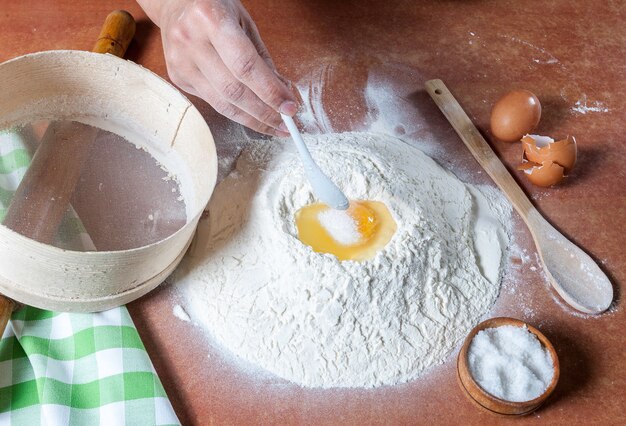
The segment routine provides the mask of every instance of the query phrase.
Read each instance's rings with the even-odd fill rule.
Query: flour
[[[204,224],[209,235],[206,247],[196,247],[175,273],[173,282],[180,289],[190,318],[205,328],[217,342],[241,358],[290,381],[310,387],[369,387],[402,383],[417,377],[430,367],[441,363],[489,310],[498,295],[511,209],[498,192],[487,193],[460,181],[421,152],[392,137],[370,133],[343,133],[304,138],[317,162],[352,199],[367,199],[385,202],[399,228],[389,243],[369,262],[339,261],[332,255],[315,253],[298,240],[293,216],[298,209],[315,201],[292,143],[287,140],[253,141],[241,153],[235,170],[217,187],[209,206],[209,218]],[[479,217],[493,226],[495,235],[475,227]],[[482,231],[489,242],[476,243]]]
[[[579,99],[571,109],[571,111],[580,114],[586,114],[590,112],[595,113],[597,112],[602,113],[609,112],[609,110],[602,102],[596,101],[588,101],[586,95],[583,95],[581,99]]]
[[[313,71],[305,78],[301,81],[297,83],[295,87],[302,101],[298,115],[299,120],[306,132],[315,134],[332,132],[332,126],[330,121],[323,106],[322,97],[326,83],[332,72],[332,64],[324,64],[323,66]]]
[[[544,57],[538,58],[533,58],[533,62],[540,64],[550,64],[548,65],[556,64],[560,64],[560,62],[556,56],[549,52],[545,49],[532,44],[529,42],[518,38],[513,36],[504,35],[500,37],[502,37],[525,46],[533,50],[538,53]],[[565,68],[562,64],[560,68]]]
[[[173,308],[172,312],[174,316],[181,320],[181,321],[190,322],[191,320],[189,316],[185,310],[179,305],[175,305]]]

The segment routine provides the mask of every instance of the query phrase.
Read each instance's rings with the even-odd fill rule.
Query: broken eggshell
[[[525,158],[529,161],[541,164],[550,161],[559,165],[565,169],[566,176],[570,172],[576,162],[577,152],[576,140],[573,136],[569,136],[565,139],[557,141],[547,136],[533,135],[526,135],[521,139]]]
[[[546,136],[534,135],[527,135],[522,138],[522,144],[524,152],[523,157],[523,162],[517,169],[524,171],[528,179],[534,184],[538,186],[546,187],[554,185],[560,182],[572,169],[576,161],[577,151],[575,137],[569,136],[565,139],[558,141]]]
[[[563,167],[553,162],[549,161],[543,164],[541,164],[527,161],[518,166],[518,170],[523,170],[529,181],[535,185],[543,187],[548,187],[560,182],[565,176]]]

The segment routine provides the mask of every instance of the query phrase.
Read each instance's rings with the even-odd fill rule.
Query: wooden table
[[[317,85],[333,131],[364,130],[375,117],[367,110],[364,92],[368,78],[379,80],[381,88],[393,88],[388,105],[402,106],[402,120],[392,118],[382,122],[383,129],[422,149],[467,182],[490,183],[423,89],[425,79],[442,78],[534,201],[549,220],[597,259],[616,287],[616,303],[609,313],[595,318],[580,316],[560,303],[541,274],[531,239],[517,216],[515,238],[520,249],[512,252],[501,295],[490,316],[505,315],[524,319],[539,327],[553,342],[561,359],[561,380],[553,397],[544,408],[519,423],[580,424],[622,424],[626,421],[625,312],[621,300],[626,280],[626,175],[625,114],[626,84],[626,1],[571,2],[567,0],[497,1],[347,1],[315,0],[301,1],[252,0],[246,2],[281,73],[294,82],[310,81]],[[186,424],[309,423],[497,424],[503,420],[478,410],[462,395],[455,380],[455,354],[420,380],[400,386],[369,390],[306,390],[278,379],[243,372],[207,342],[201,331],[171,316],[177,295],[167,284],[148,296],[128,306],[181,421]],[[3,3],[0,13],[0,62],[28,52],[53,49],[90,49],[106,14],[113,8],[127,8],[139,21],[137,37],[126,56],[166,78],[159,31],[132,1],[24,1]],[[579,163],[565,184],[551,190],[531,187],[514,169],[521,159],[520,145],[495,142],[488,131],[490,105],[503,93],[518,86],[538,93],[545,109],[538,132],[558,137],[574,134],[579,142]],[[237,128],[200,100],[194,99],[213,131],[221,154],[233,150],[231,133]]]

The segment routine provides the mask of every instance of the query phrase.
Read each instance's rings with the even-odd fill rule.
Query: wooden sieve
[[[134,32],[134,20],[125,12],[118,11],[110,15],[93,52],[77,51],[51,51],[28,54],[0,64],[0,130],[39,120],[68,120],[93,126],[121,135],[151,153],[178,179],[187,209],[187,221],[182,227],[168,237],[151,244],[127,250],[82,252],[64,250],[12,230],[0,225],[0,293],[21,303],[56,311],[95,312],[125,304],[145,294],[164,280],[180,262],[193,237],[196,226],[214,188],[217,175],[217,159],[213,138],[205,120],[191,102],[169,83],[138,65],[113,55],[122,55]],[[12,303],[0,296],[0,326],[4,327],[10,313]],[[80,156],[71,152],[59,155],[60,150],[50,150],[63,160],[63,167],[70,169]],[[62,183],[71,190],[72,183],[65,179]]]

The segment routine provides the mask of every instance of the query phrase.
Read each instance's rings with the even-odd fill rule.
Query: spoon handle
[[[590,257],[551,226],[533,205],[485,140],[442,81],[437,79],[426,81],[426,89],[437,105],[478,162],[505,194],[527,225],[533,238],[542,263],[552,286],[563,299],[574,308],[586,313],[597,314],[607,310],[613,298],[613,289],[607,277]]]
[[[437,79],[426,81],[426,89],[437,105],[478,162],[493,180],[506,195],[530,228],[529,220],[532,220],[533,213],[536,209],[511,175],[476,128],[468,116],[442,81]]]
[[[319,167],[312,157],[293,119],[286,115],[280,114],[287,127],[291,136],[294,141],[305,169],[305,172],[315,194],[320,200],[334,209],[345,210],[349,207],[349,202],[347,198],[343,193],[328,177]]]
[[[287,127],[292,138],[295,144],[301,159],[305,167],[305,169],[310,168],[316,168],[317,166],[312,157],[292,117],[282,114],[281,115],[282,119]]]

